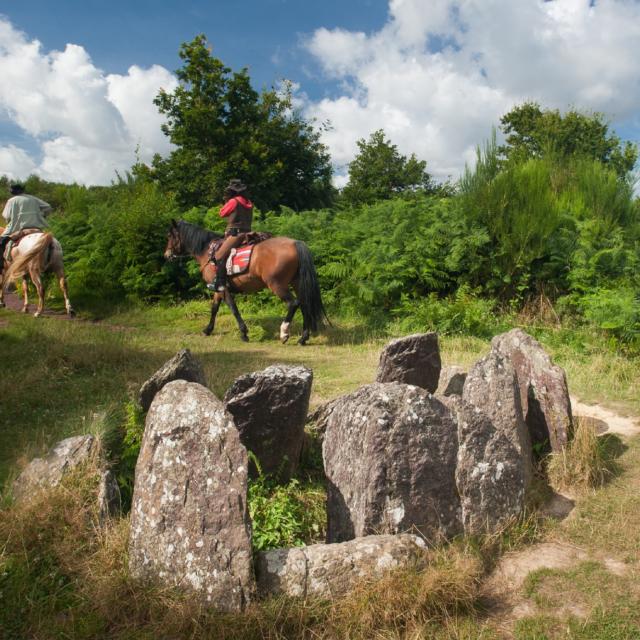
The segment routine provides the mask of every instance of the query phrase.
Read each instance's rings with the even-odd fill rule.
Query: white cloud
[[[37,162],[15,146],[3,149],[1,172],[20,178],[34,172],[48,180],[93,184],[108,184],[115,176],[115,172],[129,169],[136,159],[135,152],[138,147],[140,159],[148,162],[155,152],[165,153],[170,145],[160,130],[161,118],[152,100],[161,87],[171,91],[178,83],[165,68],[154,66],[147,70],[133,65],[126,75],[107,75],[93,64],[89,55],[82,46],[68,44],[63,51],[43,52],[40,43],[14,28],[7,20],[0,17],[0,107],[7,116],[40,144],[43,158]]]
[[[342,82],[346,95],[307,104],[307,114],[321,121],[330,120],[334,128],[323,135],[336,164],[345,166],[357,151],[356,140],[382,127],[403,154],[413,153],[428,161],[428,169],[438,177],[457,176],[466,163],[473,160],[475,146],[489,136],[490,130],[509,109],[526,100],[535,100],[546,107],[565,109],[569,107],[601,111],[614,121],[629,121],[640,112],[640,3],[627,0],[555,0],[548,2],[541,0],[429,0],[390,0],[388,22],[380,31],[368,35],[340,30],[319,29],[305,43],[328,76]]]
[[[14,145],[10,145],[5,147],[0,147],[0,175],[5,175],[12,179],[19,179],[29,175],[37,168],[35,163],[24,150],[19,148]]]

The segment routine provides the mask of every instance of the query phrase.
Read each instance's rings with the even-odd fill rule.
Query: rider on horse
[[[226,287],[227,278],[226,263],[232,249],[241,245],[246,239],[246,233],[250,231],[253,217],[253,204],[248,198],[247,187],[238,179],[232,179],[224,192],[224,205],[220,210],[220,217],[227,217],[227,226],[224,234],[225,238],[215,254],[216,276],[215,283],[206,286],[213,291],[223,292]]]
[[[0,237],[0,272],[4,266],[4,254],[6,246],[10,239],[17,240],[23,235],[24,230],[31,229],[43,230],[48,226],[45,217],[51,212],[52,208],[49,204],[38,198],[24,193],[25,189],[21,183],[13,183],[10,187],[11,198],[6,203],[2,215],[9,222]]]

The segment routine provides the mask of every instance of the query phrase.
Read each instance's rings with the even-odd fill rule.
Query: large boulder
[[[454,395],[461,396],[466,378],[466,373],[464,369],[458,366],[453,365],[442,367],[439,379],[438,387],[435,393],[440,396],[450,396]]]
[[[461,515],[465,533],[472,535],[497,532],[511,520],[522,513],[525,503],[525,467],[519,450],[502,430],[498,429],[489,417],[477,407],[470,406],[457,395],[442,399],[451,409],[457,419],[459,444],[456,469],[456,483],[461,503]]]
[[[304,441],[304,429],[309,403],[313,375],[311,370],[301,366],[273,365],[263,370],[243,375],[232,384],[225,395],[224,401],[227,409],[232,415],[243,445],[256,456],[264,473],[278,473],[284,478],[291,476],[297,469]]]
[[[257,559],[257,582],[259,596],[286,595],[292,597],[307,597],[334,598],[350,592],[359,581],[378,578],[388,571],[404,566],[420,564],[425,560],[426,544],[419,536],[408,534],[395,535],[373,535],[338,544],[319,544],[303,547],[277,549],[259,553]]]
[[[57,486],[65,474],[81,465],[89,462],[97,454],[98,446],[95,438],[91,435],[86,434],[68,438],[57,443],[50,451],[45,458],[36,458],[29,463],[13,483],[13,494],[16,499],[23,499],[38,489]]]
[[[381,353],[376,380],[378,382],[398,382],[417,386],[425,389],[432,393],[436,390],[440,376],[441,362],[437,334],[433,332],[422,334],[416,334],[394,340],[387,344]]]
[[[140,404],[144,411],[148,410],[156,394],[168,383],[175,380],[183,380],[197,383],[206,387],[206,380],[204,372],[200,363],[194,358],[189,349],[181,349],[174,357],[169,360],[150,378],[143,384],[139,391],[138,398]]]
[[[252,599],[255,586],[252,570],[251,527],[247,505],[247,455],[231,416],[213,394],[201,385],[180,380],[169,383],[158,393],[149,410],[136,470],[130,529],[129,556],[130,570],[134,576],[169,586],[177,586],[191,591],[204,603],[225,611],[239,611]]]
[[[510,359],[517,375],[523,412],[530,436],[534,448],[542,453],[551,451],[558,452],[567,444],[572,432],[572,413],[565,371],[560,367],[555,365],[538,341],[520,329],[514,329],[506,333],[493,337],[491,349]]]
[[[399,383],[373,383],[339,399],[329,417],[323,447],[323,454],[327,484],[328,542],[340,542],[372,534],[398,533],[414,530],[431,540],[451,537],[461,531],[460,504],[455,483],[455,468],[457,452],[457,426],[448,408],[424,389]]]
[[[462,399],[488,417],[495,430],[492,440],[505,438],[514,448],[520,470],[518,483],[518,496],[523,495],[531,482],[532,474],[532,447],[523,414],[517,376],[509,358],[491,349],[489,354],[477,362],[468,373],[463,390]]]

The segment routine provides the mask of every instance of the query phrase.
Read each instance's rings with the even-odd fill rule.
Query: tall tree
[[[499,148],[501,153],[507,159],[526,159],[532,157],[541,157],[550,152],[565,156],[580,156],[597,160],[615,170],[619,177],[625,178],[633,169],[638,157],[637,147],[629,142],[622,143],[618,137],[609,130],[609,126],[602,113],[583,114],[573,108],[562,115],[559,110],[543,109],[535,102],[527,102],[514,108],[501,118],[501,128],[506,135],[505,145]]]
[[[320,207],[329,204],[333,195],[331,180],[332,172],[327,149],[320,141],[318,132],[293,108],[290,92],[263,91],[259,93],[253,89],[246,69],[236,73],[212,55],[205,36],[199,34],[193,41],[183,44],[179,54],[184,64],[176,73],[181,84],[171,93],[161,90],[154,102],[167,119],[162,128],[176,148],[167,158],[155,157],[151,167],[137,166],[137,173],[150,175],[159,180],[163,187],[174,194],[178,203],[185,207],[219,202],[225,185],[230,178],[239,177],[248,184],[253,198],[260,209],[267,210],[282,205],[295,209]]]
[[[386,139],[384,131],[380,129],[371,134],[369,140],[361,139],[357,141],[359,152],[349,166],[349,180],[342,192],[343,199],[350,204],[365,204],[387,199],[407,191],[426,190],[431,189],[431,179],[426,170],[426,161],[418,160],[414,153],[408,158],[399,154],[396,146]]]

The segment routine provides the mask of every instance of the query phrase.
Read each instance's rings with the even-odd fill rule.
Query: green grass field
[[[0,594],[7,597],[5,636],[0,612],[0,638],[170,638],[421,638],[616,639],[640,638],[640,438],[623,442],[616,455],[616,474],[602,487],[581,493],[573,517],[562,523],[529,519],[497,540],[463,541],[439,551],[439,560],[424,574],[390,575],[388,583],[370,586],[338,603],[269,602],[253,607],[243,619],[216,616],[193,608],[177,595],[158,591],[137,591],[126,570],[126,516],[96,538],[85,513],[78,510],[87,489],[80,480],[28,510],[7,505],[0,517]],[[82,318],[72,321],[51,317],[38,319],[0,310],[0,345],[5,371],[0,380],[0,482],[7,485],[25,463],[64,437],[93,430],[105,414],[123,407],[136,393],[142,383],[180,348],[187,347],[201,360],[211,389],[220,398],[237,376],[278,362],[304,364],[314,371],[311,407],[374,380],[380,349],[394,334],[393,329],[378,333],[353,319],[334,319],[334,326],[303,347],[276,341],[280,319],[270,312],[247,313],[251,342],[241,343],[231,314],[221,313],[215,335],[207,338],[198,333],[207,322],[207,303],[193,302],[182,305],[118,311],[97,322]],[[587,403],[599,402],[631,415],[640,415],[640,369],[637,358],[614,350],[604,337],[575,330],[539,326],[526,328],[538,337],[567,372],[571,393]],[[585,548],[590,560],[568,570],[537,571],[530,575],[518,596],[534,605],[534,612],[515,621],[488,604],[481,590],[483,575],[504,551],[542,540],[560,541]],[[469,366],[489,349],[489,341],[467,336],[441,336],[442,362]],[[557,608],[556,604],[568,595],[579,604],[585,618]],[[603,558],[615,558],[628,570],[619,576],[606,569]]]

